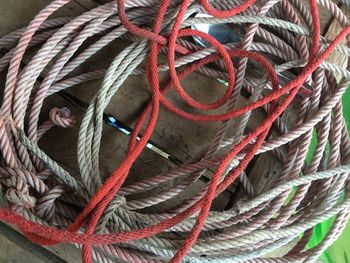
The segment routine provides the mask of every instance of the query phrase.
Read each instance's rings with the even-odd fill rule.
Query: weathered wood
[[[346,68],[346,67],[348,63],[348,57],[336,51],[335,51],[328,57],[327,61],[338,65],[344,68]],[[330,25],[326,34],[325,33],[325,38],[329,40],[332,40],[341,32],[342,28],[339,22],[335,19],[334,19]],[[350,10],[345,6],[341,8],[342,12],[348,17],[350,17]],[[342,77],[340,75],[336,74],[335,75],[335,76],[338,82],[341,81]],[[345,39],[340,43],[342,44],[346,44],[347,40]]]
[[[0,0],[0,36],[5,35],[19,28],[26,26],[35,16],[41,9],[51,2],[51,0],[20,0],[12,1]],[[0,246],[0,250],[5,253],[1,253],[0,262],[7,262],[11,261],[22,262],[42,262],[38,258],[31,256],[30,251],[26,251],[4,238],[1,238]],[[73,246],[69,245],[60,245],[47,248],[52,252],[68,262],[77,263],[81,262],[81,251]],[[72,1],[52,16],[53,17],[75,16],[87,11],[81,5],[74,1]],[[2,73],[0,77],[0,89],[3,90],[5,81],[5,73]],[[90,0],[86,0],[87,5]]]
[[[248,174],[248,176],[252,183],[255,189],[258,194],[264,191],[270,187],[277,178],[280,171],[282,167],[280,161],[270,153],[265,153],[257,157],[252,169]],[[327,33],[325,35],[327,39],[332,40],[341,30],[340,24],[335,19],[333,20],[331,15],[329,11],[321,6],[319,8],[320,16],[321,32],[327,29]],[[297,111],[298,103],[296,102],[291,105],[287,111],[283,114],[282,118],[287,125],[294,125],[295,121],[295,112]],[[335,51],[331,55],[328,60],[339,65],[343,65],[346,66],[347,62],[347,57],[342,56]],[[349,12],[345,7],[341,10],[346,12],[347,16]],[[240,197],[244,194],[242,190],[238,196]],[[304,0],[305,4],[308,5],[307,0]]]
[[[170,113],[163,110],[160,116],[158,124],[153,140],[183,161],[198,158],[207,145],[214,134],[216,125],[211,125],[207,127],[200,123],[193,125],[188,121],[184,121]],[[147,101],[150,94],[145,76],[136,76],[127,80],[110,103],[107,112],[112,113],[130,125],[134,123],[135,117]],[[56,127],[47,133],[39,143],[44,150],[73,174],[77,171],[76,149],[75,148],[79,125],[74,128],[64,130]],[[128,137],[105,125],[100,156],[101,160],[101,173],[106,177],[112,172],[124,156],[127,145]],[[49,1],[34,1],[28,6],[25,0],[7,5],[6,16],[1,16],[7,21],[13,21],[1,28],[0,34],[4,35],[27,24]],[[167,170],[175,166],[151,151],[146,149],[133,167],[127,182],[135,181]],[[223,94],[225,88],[218,81],[196,75],[188,78],[183,82],[185,86],[197,85],[203,89],[195,94],[189,89],[191,95],[200,95],[196,97],[203,101],[215,99],[219,95]],[[98,68],[107,68],[112,59],[125,47],[126,43],[117,40],[74,72],[84,72]],[[68,106],[76,116],[79,124],[84,113],[57,96],[52,96],[45,101],[41,117],[42,122],[48,118],[48,111],[53,107]],[[68,5],[53,16],[73,16],[83,13],[86,9],[96,6],[96,2],[79,0]],[[101,84],[101,80],[96,80],[73,88],[71,92],[87,102],[91,99]],[[79,262],[80,252],[70,246],[61,245],[49,248],[69,262]],[[170,202],[172,206],[180,203],[205,184],[199,181],[188,189],[186,194],[157,207],[157,209],[166,209]],[[225,201],[229,197],[224,195],[214,207],[221,210],[225,208]],[[52,143],[58,136],[61,140],[59,144]],[[164,190],[165,186],[155,189],[154,193]],[[27,14],[22,18],[17,17],[16,13]],[[170,97],[174,100],[179,100],[173,93]],[[164,73],[162,76],[163,82],[168,78]]]
[[[191,122],[178,117],[162,108],[152,140],[173,155],[186,162],[200,158],[215,134],[218,123],[207,124]],[[48,117],[49,110],[53,107],[68,106],[77,118],[79,124],[71,129],[54,128],[47,133],[39,143],[43,150],[69,170],[73,174],[77,176],[76,142],[80,123],[85,112],[83,112],[56,95],[46,99],[40,119],[44,122]],[[131,126],[135,123],[136,118],[147,102],[150,96],[150,92],[145,76],[132,76],[126,81],[112,99],[106,110]],[[33,18],[51,0],[18,0],[14,1],[0,0],[0,37],[28,24]],[[108,126],[104,126],[100,157],[100,170],[105,179],[115,169],[122,159],[127,147],[128,137]],[[223,94],[225,87],[216,80],[197,74],[193,74],[181,82],[190,95],[203,102],[213,101]],[[166,171],[174,165],[146,148],[139,159],[135,162],[128,178],[127,183],[133,182]],[[249,175],[259,194],[272,178],[277,172],[280,164],[269,153],[258,158]],[[93,70],[107,68],[111,61],[128,43],[119,40],[112,43],[90,59],[75,71],[76,74]],[[74,0],[53,15],[53,17],[76,16],[102,3],[110,2],[107,0]],[[88,103],[101,85],[101,80],[95,80],[69,89],[70,92]],[[69,262],[80,262],[80,251],[71,246],[59,245],[49,249]],[[187,198],[197,189],[204,185],[204,182],[199,181],[188,189],[185,194],[161,205],[157,206],[157,209],[163,209],[180,203]],[[256,110],[248,126],[252,129],[264,118],[262,112]],[[216,209],[224,209],[230,196],[226,193],[212,206]],[[191,111],[179,98],[175,93],[171,92],[168,96],[170,100],[185,109]],[[155,189],[152,193],[160,192],[180,180]],[[234,134],[235,124],[238,120],[233,120],[228,134]],[[161,74],[161,82],[165,83],[168,78],[167,74]],[[0,86],[3,87],[4,75],[0,79]],[[243,105],[247,101],[243,96],[240,100]],[[60,138],[60,143],[53,143],[58,137]],[[155,211],[153,208],[148,211]]]

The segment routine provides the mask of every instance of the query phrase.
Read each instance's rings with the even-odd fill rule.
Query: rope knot
[[[51,121],[58,126],[65,128],[68,128],[73,127],[76,122],[76,121],[75,117],[71,114],[71,112],[68,108],[64,107],[60,108],[60,109],[55,107],[55,108],[52,109],[49,114],[50,118]]]
[[[106,227],[107,223],[112,217],[116,210],[120,207],[125,205],[126,203],[126,198],[123,196],[118,195],[114,197],[114,198],[109,204],[101,218],[98,226],[97,227],[97,232],[103,233]]]
[[[36,203],[36,199],[28,194],[14,188],[9,188],[6,192],[4,197],[11,203],[16,206],[24,207],[28,209],[32,208],[34,207]]]
[[[124,196],[118,195],[111,201],[111,205],[112,204],[114,208],[120,208],[118,207],[122,206],[126,204],[126,198]]]
[[[29,192],[28,186],[24,180],[16,175],[10,175],[10,177],[1,178],[1,183],[2,183],[8,188],[13,188],[17,190],[26,194]]]
[[[34,207],[36,203],[36,199],[33,197],[29,195],[29,191],[28,186],[25,181],[21,178],[15,175],[11,175],[13,176],[2,178],[1,183],[5,185],[8,189],[5,194],[5,198],[12,204],[16,207],[24,207],[28,209]]]

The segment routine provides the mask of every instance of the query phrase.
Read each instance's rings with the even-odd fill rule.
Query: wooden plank
[[[159,123],[161,128],[156,130],[153,140],[165,148],[171,153],[184,161],[194,158],[199,158],[204,148],[203,141],[209,143],[208,135],[213,136],[216,126],[210,125],[209,128],[199,124],[195,127],[191,126],[189,121],[183,121],[179,118],[166,112],[163,118],[161,114]],[[135,116],[139,110],[145,103],[149,97],[147,83],[144,77],[132,77],[124,84],[116,98],[113,98],[107,111],[117,115],[124,121],[131,125],[135,120]],[[109,147],[102,147],[101,155],[101,159],[104,160],[101,166],[102,173],[109,174],[124,154],[126,146],[125,136],[117,133],[112,129],[105,128],[111,130],[112,138],[117,135],[122,137],[123,143],[115,139],[113,141],[107,132],[104,138],[110,138],[103,141],[103,146],[108,143]],[[110,60],[106,60],[105,57],[113,57],[117,55],[121,49],[125,47],[125,43],[121,43],[117,40],[88,61],[95,61],[92,64],[88,63],[81,67],[81,72],[84,72],[95,69],[108,67]],[[206,88],[205,92],[197,92],[203,99],[214,96],[213,89],[223,94],[224,87],[217,81],[212,79],[199,77],[197,74],[195,77],[190,77],[186,84],[194,84]],[[71,151],[67,154],[62,154],[66,149],[65,144],[61,144],[62,149],[53,149],[49,143],[53,158],[58,160],[75,170],[77,170],[75,154]],[[96,88],[100,86],[100,81],[95,81],[90,83],[82,85],[82,90],[78,87],[72,89],[73,93],[77,95],[87,102],[91,99],[96,92]],[[144,165],[135,163],[135,173],[145,173]],[[151,160],[158,160],[159,158],[161,163],[165,162],[158,156],[148,157],[146,149],[145,163]],[[167,164],[157,165],[167,168],[173,164],[165,163]],[[136,180],[137,176],[131,176],[129,180]],[[180,127],[174,127],[174,123],[180,123]],[[124,91],[124,86],[128,87],[129,91]],[[41,145],[45,146],[45,136]],[[110,157],[115,157],[117,160],[109,160]],[[156,174],[153,172],[148,172],[148,174]],[[197,133],[192,133],[195,128]],[[163,80],[167,76],[163,74]],[[188,140],[182,140],[185,136]],[[74,142],[68,142],[69,146]],[[158,167],[156,171],[162,171]],[[55,99],[56,103],[61,100]],[[51,142],[51,137],[47,141]],[[104,152],[104,148],[109,151]],[[76,112],[78,115],[82,113]],[[145,157],[141,156],[141,160]],[[74,71],[79,73],[79,70]],[[68,134],[67,137],[72,137]],[[191,148],[191,153],[188,152]]]
[[[348,63],[348,57],[336,51],[335,51],[331,53],[332,54],[328,57],[327,61],[338,65],[344,68],[346,68],[346,67]],[[325,33],[325,38],[331,41],[332,40],[341,32],[343,28],[342,27],[339,22],[335,19],[334,19],[330,25],[326,34]],[[344,14],[348,17],[350,17],[350,10],[345,6],[344,5],[341,9]],[[340,74],[335,74],[335,76],[338,82],[340,82],[342,78]],[[340,43],[342,44],[346,44],[347,40],[345,39]]]
[[[1,13],[0,22],[0,35],[2,36],[11,32],[19,28],[26,26],[45,6],[52,2],[51,0],[34,0],[28,1],[24,0],[8,1],[0,0],[0,15]],[[82,13],[86,11],[81,5],[74,1],[72,1],[52,15],[52,17],[56,17],[75,16]],[[82,0],[78,3],[84,2]],[[89,3],[89,1],[86,2]]]
[[[278,175],[282,168],[279,160],[270,153],[264,153],[257,157],[252,169],[248,174],[249,179],[252,183],[257,194],[261,193],[270,188],[275,180],[277,179]],[[325,8],[319,5],[320,20],[321,28],[321,32],[325,31],[329,24],[330,24],[326,37],[329,39],[333,39],[340,31],[339,24],[331,15],[329,11]],[[293,126],[295,122],[295,112],[297,112],[297,103],[293,103],[289,108],[283,115],[282,117],[287,125]],[[332,56],[328,59],[339,65],[345,65],[346,67],[347,58],[342,57],[339,53],[333,52]],[[242,197],[244,194],[242,190],[238,196]],[[308,5],[307,0],[304,0],[305,4]],[[342,11],[344,12],[347,8],[343,8]],[[349,15],[348,9],[345,14]]]
[[[181,148],[188,149],[193,148],[197,150],[192,152],[193,156],[199,154],[200,150],[196,145],[202,145],[203,140],[208,141],[201,136],[204,129],[203,136],[208,136],[214,132],[214,127],[206,129],[200,123],[194,128],[189,126],[189,122],[181,123],[180,127],[173,127],[174,117],[167,118],[172,115],[168,113],[161,117],[167,124],[158,130],[155,140],[164,147],[176,150],[185,162],[191,157]],[[108,111],[118,115],[123,120],[131,124],[135,121],[134,116],[149,96],[145,78],[141,76],[132,78],[123,85],[122,91],[110,104]],[[58,128],[53,129],[40,141],[40,145],[47,153],[74,173],[77,169],[76,151],[71,146],[75,145],[79,127],[65,130]],[[101,172],[107,176],[112,172],[124,155],[127,144],[127,138],[113,129],[105,126],[101,155]],[[8,33],[28,23],[37,12],[51,1],[33,1],[30,6],[26,5],[26,0],[21,3],[17,0],[16,4],[7,5],[5,21],[13,20],[12,27],[2,27],[1,35]],[[129,181],[135,181],[145,177],[145,174],[152,175],[168,170],[172,165],[150,151],[146,150],[135,164]],[[111,61],[125,45],[118,41],[90,60],[87,64],[80,68],[80,71],[92,70],[93,67],[106,68]],[[59,97],[53,96],[45,101],[41,117],[42,121],[47,119],[49,110],[53,107],[69,106],[80,121],[84,114]],[[62,245],[49,248],[69,262],[80,262],[80,251],[71,246]],[[78,92],[78,96],[88,101],[100,85],[101,81],[95,81],[75,88],[73,92]],[[85,11],[87,4],[82,5],[75,2],[61,9],[60,14],[54,16],[70,16],[79,14]],[[203,186],[203,182],[199,182],[188,189],[187,193],[171,201],[174,206],[190,196],[193,190]],[[201,81],[197,85],[204,86],[209,92],[208,96],[213,92],[210,88],[211,81],[217,83],[217,88],[223,89],[215,80]],[[20,11],[28,16],[24,19],[16,19],[17,7],[20,7]],[[184,143],[179,148],[178,143],[184,135],[188,140],[188,144]],[[222,200],[215,206],[219,209],[223,209],[226,204]],[[52,144],[58,136],[62,139],[59,144]],[[187,85],[192,82],[199,77],[197,76],[187,80]],[[191,136],[186,135],[189,131],[194,132]],[[167,204],[157,208],[165,209]],[[85,1],[92,6],[96,3]],[[163,188],[157,188],[155,192],[163,190]],[[200,96],[205,97],[205,92]]]
[[[52,1],[50,0],[20,0],[12,1],[0,0],[0,36],[5,35],[19,28],[26,26],[35,16],[40,10]],[[7,253],[4,252],[0,260],[2,262],[16,261],[17,262],[43,262],[31,255],[26,251],[7,240],[8,239],[1,238],[0,248],[3,251],[7,250]],[[73,246],[69,245],[60,245],[47,248],[52,252],[68,262],[77,263],[81,262],[81,251]],[[87,11],[81,5],[73,1],[51,16],[56,17],[75,16]],[[0,77],[0,86],[2,89],[5,82],[5,72],[3,72]]]
[[[213,138],[218,124],[193,123],[182,119],[169,112],[162,109],[155,132],[151,138],[163,148],[183,161],[187,161],[199,159]],[[135,123],[136,117],[149,99],[150,93],[145,76],[133,76],[128,79],[113,98],[106,111],[113,114],[131,126]],[[71,129],[54,128],[46,134],[40,142],[40,146],[54,159],[61,163],[73,173],[78,170],[75,146],[79,128],[78,125]],[[3,35],[27,24],[51,0],[22,0],[10,1],[0,0],[0,35]],[[128,138],[111,127],[104,127],[100,157],[101,161],[100,171],[105,178],[112,172],[122,159],[126,150]],[[127,182],[133,182],[166,171],[175,166],[153,152],[146,149],[135,163]],[[225,87],[217,81],[194,73],[182,82],[189,94],[203,102],[212,101],[223,94]],[[85,64],[75,71],[76,73],[90,71],[96,69],[107,68],[112,59],[128,44],[118,40],[112,43],[90,59]],[[269,174],[269,182],[274,174],[275,161],[267,154],[258,159],[250,175],[254,185],[267,186],[258,178],[265,178],[264,183],[267,179],[265,171],[270,169],[273,174]],[[75,16],[100,4],[109,1],[101,0],[75,0],[56,13],[53,17],[66,16]],[[80,124],[84,113],[57,96],[52,96],[46,100],[41,117],[42,121],[48,118],[48,111],[53,107],[69,106]],[[101,85],[101,79],[73,87],[70,92],[88,103]],[[49,248],[69,262],[80,262],[80,251],[71,246],[62,245]],[[190,196],[191,192],[203,186],[204,182],[198,182],[180,197],[158,206],[157,209],[163,209],[170,205],[177,205]],[[215,203],[214,208],[221,210],[225,207],[230,196],[226,194]],[[260,112],[255,112],[249,126],[252,130],[263,117]],[[181,103],[177,95],[171,92],[169,98],[185,109],[190,110],[187,106]],[[165,74],[161,74],[161,80],[163,84],[169,77]],[[235,122],[233,120],[229,133],[233,135]],[[165,189],[164,187],[159,187],[152,193],[157,193]],[[52,143],[60,136],[60,144]],[[245,98],[241,98],[241,104],[247,103]],[[149,211],[156,211],[156,209],[149,209]],[[263,190],[258,187],[258,192]]]

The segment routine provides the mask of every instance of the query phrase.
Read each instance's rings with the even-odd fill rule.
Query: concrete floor
[[[18,246],[10,241],[4,237],[0,235],[0,263],[43,263],[45,262],[41,260],[27,251]]]

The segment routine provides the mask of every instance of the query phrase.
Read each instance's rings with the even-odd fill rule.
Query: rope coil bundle
[[[36,16],[26,28],[18,30],[0,39],[0,49],[6,50],[0,59],[0,71],[8,67],[0,118],[0,138],[2,162],[0,177],[10,209],[0,209],[0,219],[15,225],[32,241],[44,245],[68,242],[82,247],[84,262],[112,262],[116,258],[129,262],[261,262],[315,261],[324,250],[339,236],[347,221],[350,211],[349,183],[350,161],[350,142],[343,116],[341,98],[350,82],[350,71],[325,59],[335,50],[348,58],[350,50],[343,42],[350,32],[348,19],[334,2],[327,0],[310,0],[308,6],[299,0],[270,0],[260,3],[250,0],[242,3],[236,0],[196,1],[120,0],[97,7],[75,18],[48,19],[50,15],[70,1],[66,0],[55,0]],[[194,122],[220,122],[217,134],[202,159],[189,162],[168,171],[128,185],[123,185],[132,165],[144,149],[154,130],[159,112],[163,108]],[[136,122],[124,159],[106,181],[102,182],[99,169],[99,155],[103,125],[103,111],[129,75],[146,74],[152,95],[149,103]],[[80,178],[75,178],[39,148],[37,142],[48,130],[56,125],[67,128],[74,126],[77,121],[67,108],[53,108],[46,122],[40,123],[39,118],[43,103],[47,97],[77,84],[102,77],[103,82],[88,109],[80,126],[77,151]],[[247,200],[239,200],[235,206],[225,211],[210,211],[212,201],[239,178],[250,186],[243,172],[253,157],[264,152],[271,152],[281,160],[283,166],[277,180],[269,190]],[[204,104],[189,96],[181,85],[181,79],[195,71],[227,82],[227,88],[223,96],[215,102]],[[115,57],[108,68],[73,76],[68,75],[94,54],[114,40],[123,37],[134,41]],[[246,26],[245,35],[241,42],[222,45],[211,36],[189,27],[200,22],[211,23],[234,23]],[[189,199],[175,208],[154,214],[137,211],[163,202],[180,194],[209,168],[214,171],[210,181]],[[343,28],[340,34],[330,42],[320,36],[319,5],[327,9]],[[315,225],[335,215],[335,222],[324,240],[316,247],[306,250],[306,246]],[[129,201],[128,195],[149,191],[165,182],[179,177],[184,178],[179,184],[157,195]],[[256,129],[248,134],[243,133],[253,110],[260,108],[265,109],[266,117]],[[165,95],[171,89],[176,90],[186,104],[202,113],[196,114],[186,112],[170,102]],[[292,102],[299,104],[295,127],[288,127],[281,116]],[[245,74],[248,59],[258,63],[267,73],[258,80]],[[269,259],[266,254],[289,243],[303,233],[302,237],[286,255]],[[281,86],[276,72],[299,69],[298,77],[286,84]],[[317,135],[317,145],[310,164],[305,164],[305,157],[314,131]],[[25,67],[20,67],[27,48],[41,45]],[[249,106],[237,107],[238,96],[243,89],[250,93]],[[230,120],[240,116],[236,133],[232,138],[227,136]],[[201,48],[188,39],[194,35],[211,44],[212,48]],[[160,87],[158,71],[169,71],[170,77],[168,84]],[[165,52],[168,59],[166,64],[158,64],[159,52]],[[98,36],[97,40],[83,49],[78,49],[92,36]],[[302,86],[306,82],[313,89],[306,97]],[[213,16],[208,18],[192,18],[196,13],[205,13]],[[209,110],[226,108],[224,113],[213,115]],[[280,63],[274,66],[269,55],[277,57]],[[297,189],[289,202],[285,202],[293,188]],[[272,129],[278,130],[278,136],[268,136]],[[231,58],[239,58],[238,67],[234,66]],[[138,142],[137,134],[145,126],[142,137]],[[283,145],[288,145],[286,153],[280,149]],[[295,97],[303,94],[302,99],[297,103]],[[147,63],[145,69],[141,64],[145,59]],[[336,76],[341,76],[341,81],[337,84]]]

